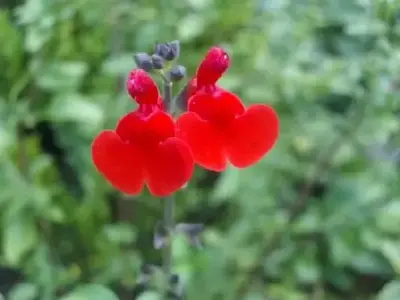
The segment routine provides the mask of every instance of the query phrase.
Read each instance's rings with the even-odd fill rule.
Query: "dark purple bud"
[[[172,59],[171,60],[177,59],[179,57],[180,53],[180,42],[177,40],[175,40],[168,43],[168,44],[170,47],[170,54]]]
[[[184,66],[180,65],[174,65],[169,72],[169,77],[171,81],[176,82],[181,80],[185,77],[186,73],[186,70]]]
[[[147,72],[151,72],[154,68],[152,61],[152,59],[150,55],[146,53],[137,53],[134,55],[134,59],[136,64],[138,68],[142,69]]]
[[[169,53],[171,49],[169,45],[165,43],[159,43],[155,45],[154,50],[154,54],[156,54],[158,55],[164,59],[166,59],[166,57],[170,55]]]
[[[180,51],[180,45],[179,41],[175,40],[167,43],[156,44],[154,48],[154,53],[160,56],[167,61],[172,61],[179,57]]]
[[[154,54],[151,56],[152,62],[154,69],[159,70],[163,69],[164,67],[164,59],[160,56],[156,54]]]

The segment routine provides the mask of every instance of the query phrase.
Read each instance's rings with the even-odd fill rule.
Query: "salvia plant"
[[[142,284],[149,280],[154,273],[163,274],[163,294],[174,299],[182,299],[183,290],[178,274],[173,274],[171,241],[175,234],[183,234],[193,246],[200,247],[199,235],[203,224],[176,223],[174,219],[174,193],[181,189],[190,181],[195,165],[216,172],[223,172],[229,163],[238,168],[246,168],[256,163],[269,152],[276,142],[279,134],[279,122],[276,113],[269,105],[255,104],[246,107],[237,95],[221,87],[217,83],[230,66],[231,61],[229,56],[223,48],[215,46],[210,48],[198,65],[195,75],[190,78],[183,89],[174,97],[172,93],[173,83],[184,79],[186,71],[184,66],[177,63],[180,53],[179,40],[155,45],[153,53],[136,53],[134,57],[137,67],[130,72],[126,80],[126,90],[137,105],[136,109],[127,113],[121,117],[113,129],[104,130],[95,137],[91,146],[91,154],[93,162],[97,169],[114,188],[125,194],[138,196],[146,186],[151,195],[162,199],[164,206],[164,217],[155,225],[154,236],[154,248],[164,250],[162,269],[152,265],[143,266],[140,278]],[[161,77],[162,89],[158,88],[151,75]]]

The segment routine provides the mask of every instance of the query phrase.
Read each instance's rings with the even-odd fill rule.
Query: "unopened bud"
[[[152,62],[154,69],[159,70],[163,69],[164,67],[164,59],[160,56],[158,54],[154,54],[151,56]]]
[[[137,53],[134,55],[134,59],[136,64],[138,68],[142,69],[147,72],[151,72],[154,68],[151,56],[149,54],[145,53]]]
[[[154,53],[158,55],[164,59],[168,61],[172,61],[176,59],[179,55],[180,51],[180,45],[179,41],[175,40],[176,41],[167,42],[169,43],[156,44],[154,49]]]
[[[156,54],[165,59],[168,54],[170,50],[170,46],[168,44],[164,43],[159,43],[155,45],[154,50],[154,54]]]
[[[168,44],[170,48],[169,55],[170,60],[173,60],[179,57],[180,53],[180,42],[177,40],[175,40],[168,43]]]
[[[176,81],[182,80],[185,76],[186,74],[186,70],[184,66],[180,65],[174,65],[169,72],[169,76],[171,80],[171,81],[175,82]]]

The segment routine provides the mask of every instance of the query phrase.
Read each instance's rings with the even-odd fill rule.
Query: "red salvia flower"
[[[196,75],[189,83],[187,89],[188,100],[187,105],[187,111],[180,116],[177,121],[177,136],[185,141],[190,145],[196,163],[207,169],[215,171],[223,171],[226,167],[228,161],[237,168],[245,168],[257,162],[271,149],[277,140],[279,129],[279,122],[276,114],[271,107],[261,104],[256,104],[245,108],[238,96],[216,85],[217,81],[230,66],[230,58],[224,50],[218,47],[214,47],[209,50],[197,69]]]
[[[190,148],[185,142],[175,137],[176,128],[173,119],[162,110],[162,100],[159,95],[158,88],[144,70],[136,69],[129,74],[126,84],[128,92],[137,102],[138,108],[122,117],[117,124],[115,130],[103,130],[93,141],[91,151],[93,161],[98,171],[117,189],[127,194],[139,194],[146,183],[151,194],[160,197],[168,196],[183,186],[191,177],[194,163]]]

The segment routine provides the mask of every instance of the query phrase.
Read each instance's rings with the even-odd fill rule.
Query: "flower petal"
[[[173,137],[168,139],[163,143],[161,143],[155,152],[149,152],[146,160],[147,180],[147,185],[151,194],[158,197],[164,197],[169,195],[181,188],[190,178],[192,174],[194,166],[193,156],[189,147],[186,143],[179,139]]]
[[[219,134],[213,126],[207,121],[201,119],[200,116],[192,112],[188,112],[183,114],[177,119],[176,124],[177,129],[176,136],[188,143],[191,148],[195,162],[206,169],[220,172],[224,170],[226,166],[226,160],[224,156],[221,136]]]
[[[258,105],[251,105],[244,114],[236,119],[236,120],[226,132],[225,148],[229,161],[235,166],[239,168],[245,168],[259,161],[273,146],[277,139],[279,131],[279,121],[277,116],[273,109],[266,105]]]
[[[143,162],[138,151],[131,145],[123,143],[119,136],[113,131],[107,130],[101,132],[94,140],[91,146],[91,153],[93,162],[97,169],[110,183],[114,187],[124,193],[129,194],[139,194],[144,184],[144,167]]]
[[[148,146],[154,146],[170,137],[174,136],[175,132],[175,126],[171,116],[160,110],[158,110],[146,117],[144,117],[136,111],[131,112],[122,117],[119,121],[116,127],[116,131],[123,141],[128,141],[135,144],[140,145],[141,148],[145,148]]]
[[[234,94],[219,87],[215,87],[215,90],[212,92],[201,91],[197,93],[189,99],[188,106],[188,110],[197,113],[202,119],[207,120],[211,122],[215,125],[219,127],[225,127],[238,116],[244,113],[245,109],[240,99]]]

